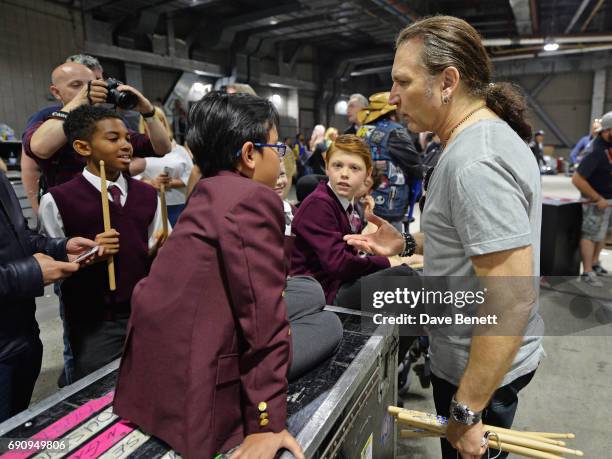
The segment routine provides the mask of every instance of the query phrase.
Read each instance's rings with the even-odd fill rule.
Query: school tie
[[[120,188],[116,185],[112,185],[108,187],[108,190],[111,196],[113,201],[117,206],[122,207],[121,198],[122,193]]]
[[[360,221],[359,216],[351,203],[347,208],[347,213],[352,233],[354,234],[358,232],[359,232],[360,226]]]

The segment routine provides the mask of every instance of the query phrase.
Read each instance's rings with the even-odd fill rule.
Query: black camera
[[[138,103],[138,96],[130,91],[120,91],[116,88],[124,83],[114,78],[108,78],[104,81],[107,85],[108,94],[106,102],[126,110],[132,110]]]

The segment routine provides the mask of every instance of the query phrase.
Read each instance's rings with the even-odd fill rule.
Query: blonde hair
[[[249,94],[254,95],[256,96],[257,94],[253,88],[248,84],[238,83],[233,83],[226,86],[226,90],[228,89],[232,89],[237,93],[245,93]]]
[[[337,137],[335,141],[330,146],[325,157],[326,165],[330,161],[335,152],[343,152],[360,157],[365,163],[368,174],[372,169],[372,160],[370,150],[363,140],[355,135],[349,134],[344,134]]]
[[[338,135],[338,131],[337,129],[333,127],[329,127],[325,132],[324,137],[325,140],[331,140],[331,136],[335,134],[336,136]]]

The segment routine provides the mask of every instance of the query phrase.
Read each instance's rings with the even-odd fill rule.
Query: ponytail
[[[526,119],[527,103],[518,86],[506,82],[500,83],[489,83],[484,90],[487,107],[497,114],[500,118],[507,122],[510,127],[525,141],[529,140],[532,135],[532,128]]]

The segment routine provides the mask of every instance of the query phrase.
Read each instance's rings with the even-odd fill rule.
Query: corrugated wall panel
[[[49,93],[50,75],[54,67],[58,65],[68,56],[77,52],[81,37],[80,14],[71,15],[67,8],[41,1],[30,0],[6,1],[0,0],[0,73],[1,77],[0,94],[0,120],[13,128],[20,137],[28,118],[41,108],[52,104]]]

